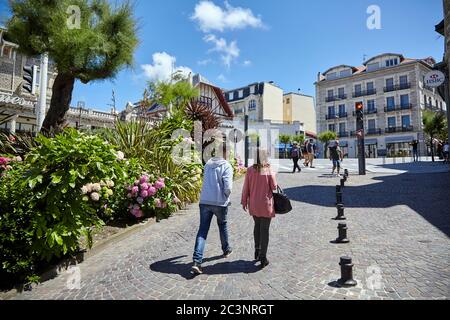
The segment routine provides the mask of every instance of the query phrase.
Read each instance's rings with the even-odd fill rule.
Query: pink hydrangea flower
[[[138,209],[133,209],[131,212],[133,216],[137,217],[135,218],[139,218],[143,217],[143,213],[142,210]]]
[[[135,209],[140,209],[140,206],[137,204],[136,204],[132,207]]]
[[[141,197],[138,197],[136,201],[140,204],[142,204],[144,201],[145,200]]]
[[[148,182],[148,178],[150,178],[146,175],[143,175],[140,179],[140,183],[142,184]]]
[[[165,186],[164,182],[159,180],[155,182],[155,188],[159,190],[160,189],[164,188]]]
[[[132,188],[132,194],[137,194],[139,191],[139,187],[135,186]]]
[[[151,186],[150,186],[148,190],[147,189],[149,196],[152,196],[156,194],[157,193],[157,189],[155,187]]]
[[[148,190],[149,188],[149,186],[147,182],[143,183],[140,185],[141,190]]]
[[[147,190],[142,190],[140,194],[141,197],[145,199],[145,197],[146,199],[149,195]]]
[[[158,198],[157,197],[154,201],[156,207],[158,208],[162,208],[162,203],[160,199]]]
[[[10,161],[10,159],[5,157],[0,157],[0,165],[7,165]]]
[[[140,182],[139,180],[135,180],[134,185],[134,186],[138,186]]]

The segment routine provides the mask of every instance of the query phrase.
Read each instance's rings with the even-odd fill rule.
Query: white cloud
[[[205,59],[203,60],[197,61],[197,64],[203,66],[205,66],[214,62],[213,61],[212,59]]]
[[[223,83],[227,83],[228,81],[228,79],[222,74],[221,74],[216,78]]]
[[[245,60],[243,63],[244,66],[251,66],[252,64],[253,63],[249,60]]]
[[[147,64],[141,65],[141,69],[142,68],[146,77],[152,81],[167,81],[171,79],[172,73],[179,71],[186,76],[193,72],[190,68],[182,66],[175,66],[176,58],[170,55],[165,52],[157,52],[152,55],[153,64]]]
[[[225,8],[221,8],[210,1],[200,1],[195,7],[194,13],[191,17],[191,19],[197,22],[201,30],[206,33],[212,31],[218,31],[222,32],[228,29],[233,30],[238,29],[242,29],[246,27],[250,27],[259,28],[264,26],[260,16],[256,17],[249,8],[233,7],[227,2],[225,2]]]
[[[203,37],[204,41],[208,43],[211,42],[214,44],[213,48],[208,51],[211,52],[215,51],[221,53],[221,58],[224,64],[229,68],[234,60],[238,58],[240,54],[240,50],[237,46],[237,42],[233,41],[229,43],[223,38],[218,38],[214,35],[210,34]]]

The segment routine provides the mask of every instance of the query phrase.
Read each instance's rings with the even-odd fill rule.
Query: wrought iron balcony
[[[389,92],[401,90],[410,89],[411,87],[411,83],[400,83],[402,84],[398,84],[384,87],[384,92]]]
[[[373,129],[369,129],[364,133],[367,135],[381,135],[382,133],[382,129],[380,128],[371,128]]]
[[[375,89],[367,89],[369,90],[365,90],[354,92],[353,93],[353,98],[355,98],[365,96],[373,95],[377,93],[377,90]]]
[[[347,95],[345,94],[340,95],[328,96],[326,98],[326,102],[332,102],[336,101],[343,100],[347,99]]]
[[[386,106],[384,109],[385,112],[392,112],[404,110],[409,110],[413,108],[413,106],[410,102],[409,104],[398,105],[394,106]]]
[[[375,114],[378,112],[376,108],[372,109],[364,110],[364,114],[366,115]],[[353,111],[353,116],[356,116],[356,111]]]
[[[343,132],[338,132],[337,135],[339,138],[348,137],[349,137],[349,135],[350,133],[346,131],[341,131]]]
[[[340,112],[342,113],[330,114],[326,115],[326,120],[331,120],[341,118],[346,118],[348,117],[348,113],[346,112]]]
[[[394,133],[405,132],[409,132],[414,131],[414,127],[412,126],[403,126],[401,127],[390,127],[385,129],[385,132],[388,133]]]

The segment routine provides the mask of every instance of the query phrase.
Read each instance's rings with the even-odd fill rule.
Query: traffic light
[[[23,78],[25,82],[22,86],[22,88],[31,94],[34,95],[36,94],[37,71],[37,66],[33,65],[34,66],[24,66],[23,70],[24,72]]]
[[[364,117],[363,104],[362,102],[357,102],[355,105],[355,109],[356,113],[357,121],[362,121]]]

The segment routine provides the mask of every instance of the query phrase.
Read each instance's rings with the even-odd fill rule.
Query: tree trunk
[[[75,78],[71,74],[59,73],[56,77],[53,85],[52,92],[52,96],[49,109],[44,120],[43,125],[41,131],[49,132],[52,128],[58,131],[62,129],[65,123],[65,114],[69,109],[72,97],[73,87],[74,89]]]
[[[328,158],[327,155],[328,147],[328,143],[325,143],[324,152],[324,158],[327,159]]]

